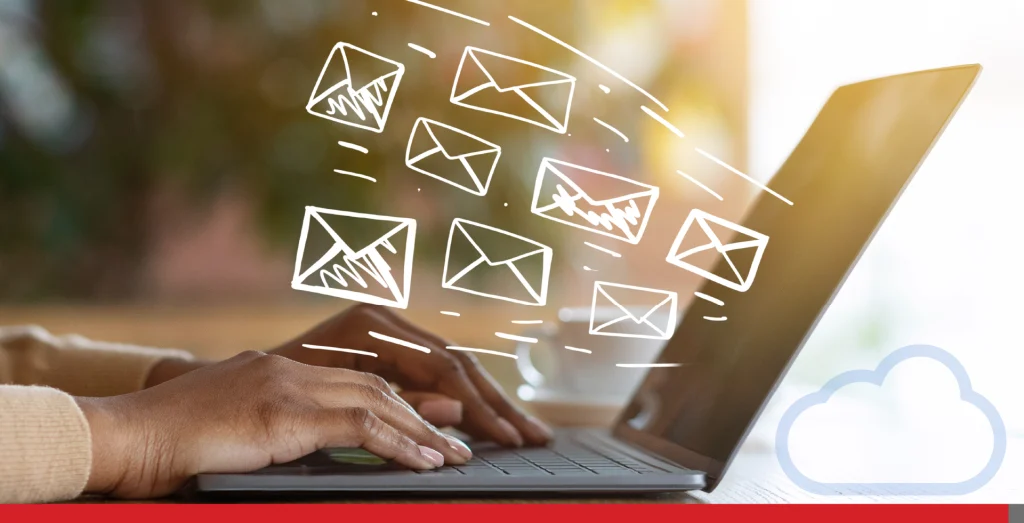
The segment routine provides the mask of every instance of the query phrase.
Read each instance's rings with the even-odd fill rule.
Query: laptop
[[[542,448],[504,449],[488,443],[470,443],[475,457],[466,464],[429,471],[411,471],[358,450],[334,448],[248,474],[201,474],[193,482],[199,493],[424,493],[437,495],[508,492],[512,493],[653,492],[696,490],[713,491],[784,374],[873,235],[965,97],[982,67],[967,65],[891,76],[844,86],[835,91],[768,187],[794,205],[764,191],[742,224],[771,238],[751,289],[736,293],[707,280],[702,291],[725,301],[724,306],[695,299],[657,361],[685,365],[650,369],[612,428],[557,430],[552,444]],[[724,259],[712,272],[726,279],[733,274]],[[724,322],[705,321],[702,316],[727,316]]]

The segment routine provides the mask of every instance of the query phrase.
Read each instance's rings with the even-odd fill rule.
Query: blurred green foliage
[[[436,50],[466,45],[464,37],[486,29],[486,41],[503,42],[502,31],[516,30],[508,23],[482,29],[457,20],[437,23],[443,15],[403,1],[323,0],[146,0],[77,0],[5,2],[0,7],[0,202],[0,298],[19,302],[53,298],[123,300],[137,294],[140,260],[146,256],[152,203],[164,190],[180,191],[197,211],[208,207],[223,190],[238,190],[253,202],[260,232],[270,245],[292,250],[305,204],[372,212],[402,172],[401,157],[412,120],[423,111],[443,121],[451,111],[461,111],[455,121],[477,126],[484,116],[446,104],[452,78],[439,76],[436,68],[408,66],[386,134],[372,136],[307,114],[303,109],[324,60],[336,41],[347,41],[385,55],[409,52],[405,44],[411,40]],[[529,15],[571,38],[573,2],[521,2],[461,2],[467,12]],[[498,171],[486,202],[460,202],[480,219],[501,225],[487,210],[523,193],[522,184]],[[487,137],[501,143],[511,158],[528,148],[537,131],[520,127],[495,128]],[[376,176],[378,184],[344,181],[330,170],[339,167]],[[368,145],[371,154],[354,154],[333,144],[339,139]],[[436,192],[439,208],[454,207],[455,191]],[[440,70],[453,71],[455,63],[441,63]]]

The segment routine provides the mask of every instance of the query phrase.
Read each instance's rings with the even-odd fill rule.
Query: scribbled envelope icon
[[[544,158],[541,163],[536,182],[531,212],[548,219],[599,234],[635,244],[639,243],[659,195],[659,188],[616,175],[550,158]]]
[[[473,194],[482,196],[486,194],[492,176],[500,156],[501,150],[499,146],[456,128],[436,121],[421,117],[415,122],[406,150],[406,165],[412,169]]]
[[[452,223],[449,237],[442,280],[442,288],[456,290],[476,295],[525,305],[542,306],[547,302],[548,282],[553,252],[548,246],[494,227],[457,218]]]
[[[306,207],[292,283],[294,289],[372,304],[403,308],[408,307],[414,249],[416,223],[414,219],[348,212],[315,207]],[[346,234],[357,230],[373,231],[369,238],[364,235],[346,238]]]
[[[526,61],[474,47],[466,47],[457,71],[449,101],[459,106],[499,115],[533,124],[562,134],[566,133],[576,78],[565,73]]]
[[[320,74],[306,107],[308,113],[342,124],[379,133],[383,131],[397,90],[405,69],[402,64],[346,43],[338,43],[333,49]]]
[[[597,281],[594,286],[590,323],[590,334],[603,336],[651,339],[671,339],[675,327],[678,296],[673,292],[614,283]],[[601,310],[612,310],[611,314],[597,314]],[[654,305],[634,306],[627,304],[644,303]],[[601,315],[603,322],[598,324],[597,319]]]
[[[669,263],[699,275],[711,281],[740,292],[745,292],[751,287],[769,239],[766,235],[694,208],[688,216],[675,239],[667,257]],[[702,267],[712,267],[724,262],[726,277],[710,272]],[[729,241],[722,240],[725,235],[732,236]]]

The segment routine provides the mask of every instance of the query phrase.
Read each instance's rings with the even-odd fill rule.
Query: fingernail
[[[527,419],[528,423],[532,429],[542,437],[548,440],[552,439],[553,433],[551,429],[545,424],[538,419],[532,416],[528,416]]]
[[[523,444],[523,440],[517,429],[508,421],[503,418],[498,418],[497,423],[501,428],[502,432],[504,432],[510,444],[516,447],[521,447]]]
[[[444,463],[444,459],[443,455],[431,448],[423,446],[419,446],[420,452],[422,457],[435,467],[441,467]]]
[[[459,455],[468,460],[468,459],[472,458],[472,451],[465,443],[451,435],[445,435],[445,437],[448,441],[453,450],[455,450]]]

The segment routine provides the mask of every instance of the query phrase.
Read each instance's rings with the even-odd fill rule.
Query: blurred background
[[[0,324],[34,323],[105,340],[185,348],[208,357],[225,357],[241,350],[270,348],[350,304],[346,301],[294,291],[290,283],[305,205],[413,217],[419,224],[411,303],[406,316],[464,344],[509,351],[491,333],[523,315],[554,320],[559,307],[588,305],[594,278],[676,290],[684,308],[701,279],[664,263],[665,252],[691,207],[738,221],[758,194],[751,185],[691,151],[694,144],[765,182],[788,155],[833,89],[843,83],[917,69],[978,62],[985,67],[979,82],[845,286],[776,395],[749,446],[769,450],[777,416],[790,402],[845,369],[871,367],[887,353],[910,343],[932,343],[953,352],[968,369],[977,389],[999,408],[1012,434],[1024,434],[1023,396],[1018,377],[1024,362],[1017,326],[1021,307],[1020,247],[1015,241],[1024,213],[1016,199],[1024,187],[1019,154],[1024,128],[1024,5],[1014,1],[840,0],[590,0],[485,2],[446,0],[444,6],[492,22],[486,27],[400,0],[197,1],[189,0],[51,2],[0,0]],[[538,161],[549,155],[660,186],[662,195],[641,245],[599,240],[529,214]],[[445,242],[454,216],[501,227],[555,247],[551,297],[542,311],[440,289]],[[567,135],[448,104],[452,79],[467,44],[550,66],[578,78]],[[309,115],[304,108],[326,58],[337,41],[349,42],[406,64],[385,132],[376,135]],[[472,196],[406,168],[402,159],[410,130],[419,115],[458,125],[504,148],[487,197]],[[671,110],[660,113],[685,133],[688,145],[637,109],[650,100],[601,69],[507,19],[508,14],[526,20],[578,48],[654,95]],[[511,360],[483,359],[510,392],[520,383]],[[721,202],[675,173],[682,170],[724,197]],[[627,143],[592,121],[592,116],[611,123],[631,139]],[[585,239],[622,253],[617,259],[582,245]],[[377,183],[336,174],[334,168],[373,175]],[[367,147],[367,155],[335,145],[339,139]],[[407,47],[409,41],[436,52],[432,59]],[[438,308],[463,312],[460,318],[440,316]]]

